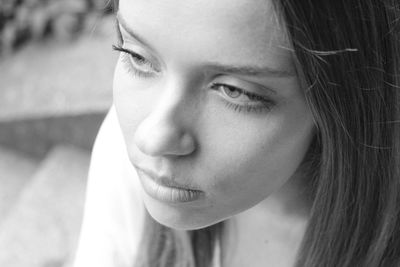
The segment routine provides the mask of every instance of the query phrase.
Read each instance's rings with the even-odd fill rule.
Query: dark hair
[[[330,0],[307,1],[281,0],[280,8],[308,87],[306,95],[318,128],[318,135],[321,145],[320,167],[316,194],[309,223],[298,258],[298,266],[398,266],[400,262],[400,159],[400,120],[399,111],[400,107],[399,90],[400,61],[399,40],[400,27],[399,2],[395,1],[349,0]]]
[[[400,69],[400,4],[395,0],[280,0],[275,2],[275,6],[294,48],[294,54],[300,76],[305,83],[305,97],[312,111],[317,128],[316,136],[303,166],[311,181],[314,197],[309,223],[297,259],[297,267],[400,266]],[[213,248],[223,228],[224,223],[193,231],[178,231],[159,224],[147,215],[147,232],[143,233],[142,251],[136,266],[145,267],[190,266],[203,267],[210,266],[213,255]]]

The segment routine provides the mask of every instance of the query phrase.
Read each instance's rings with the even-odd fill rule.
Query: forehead
[[[131,29],[142,37],[158,51],[163,51],[166,56],[179,54],[184,58],[195,59],[197,55],[199,60],[206,58],[226,63],[249,63],[262,66],[267,65],[278,67],[287,68],[291,61],[290,47],[285,37],[284,32],[278,21],[277,16],[270,0],[187,0],[183,1],[171,0],[120,0],[119,12]]]

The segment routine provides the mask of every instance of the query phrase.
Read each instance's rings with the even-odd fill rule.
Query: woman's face
[[[120,0],[118,17],[122,40],[121,46],[116,49],[122,51],[115,71],[114,86],[114,101],[131,162],[138,172],[144,191],[143,197],[145,205],[151,215],[161,223],[174,228],[185,229],[201,228],[228,218],[260,203],[273,193],[277,192],[293,176],[302,160],[313,136],[313,121],[298,80],[292,60],[290,48],[270,1],[224,0],[186,1],[162,0]],[[145,172],[154,176],[155,183]],[[191,188],[191,191],[176,188]]]

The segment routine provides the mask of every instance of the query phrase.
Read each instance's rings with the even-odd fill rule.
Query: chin
[[[178,230],[195,230],[204,228],[217,223],[221,221],[214,218],[210,218],[203,213],[197,209],[187,209],[177,206],[171,206],[162,204],[155,201],[151,199],[145,199],[144,203],[147,211],[152,218],[159,223],[170,228]]]

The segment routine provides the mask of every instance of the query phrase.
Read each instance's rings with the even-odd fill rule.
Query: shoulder
[[[75,267],[86,266],[131,266],[139,245],[144,217],[144,208],[141,198],[140,184],[136,173],[129,161],[124,142],[114,108],[111,108],[100,129],[93,148],[89,172],[84,216],[78,250],[76,257]]]

